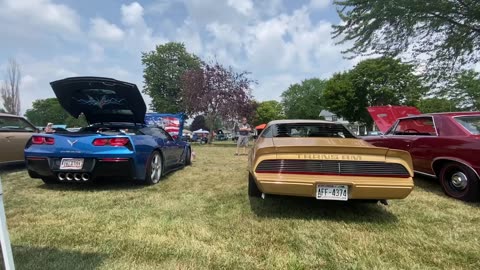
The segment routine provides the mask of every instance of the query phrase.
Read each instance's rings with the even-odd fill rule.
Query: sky
[[[133,1],[107,0],[88,1],[64,0],[0,0],[0,79],[2,78],[9,59],[13,58],[20,64],[22,73],[21,88],[21,100],[22,112],[30,108],[33,100],[54,97],[48,82],[72,76],[94,76],[109,77],[134,83],[141,89],[143,85],[143,67],[141,63],[141,53],[154,50],[156,46],[170,41],[183,42],[188,50],[205,60],[217,59],[223,65],[232,66],[236,71],[251,71],[251,78],[258,82],[253,88],[253,96],[257,101],[280,100],[280,96],[290,85],[312,77],[327,78],[336,72],[351,68],[358,60],[346,60],[341,52],[346,46],[336,45],[331,35],[331,25],[341,23],[331,0],[168,0]],[[144,95],[147,105],[151,99]]]

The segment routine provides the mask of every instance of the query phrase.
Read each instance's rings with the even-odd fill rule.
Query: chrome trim
[[[435,171],[433,168],[433,165],[436,161],[441,160],[454,161],[452,162],[462,163],[460,164],[464,165],[474,172],[478,179],[479,178],[480,180],[480,177],[476,170],[470,165],[465,162],[465,161],[454,158],[446,157],[438,157],[434,159],[431,164],[432,171],[436,172]]]
[[[414,173],[419,174],[430,177],[434,178],[438,178],[436,177],[438,176],[430,174],[414,170]]]

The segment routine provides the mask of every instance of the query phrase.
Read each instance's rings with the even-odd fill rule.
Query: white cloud
[[[46,30],[60,34],[64,37],[73,34],[78,34],[80,31],[80,27],[79,23],[80,19],[78,15],[74,10],[67,6],[62,4],[56,4],[49,0],[4,0],[0,2],[0,22],[4,25],[7,23],[13,27],[31,31],[28,32],[34,32],[34,30]]]
[[[122,22],[126,25],[130,26],[139,24],[144,23],[143,18],[143,14],[144,10],[142,6],[137,2],[133,2],[132,4],[126,5],[122,4],[121,8],[122,18]]]
[[[228,5],[232,7],[240,13],[247,16],[252,12],[253,6],[253,2],[250,0],[241,0],[243,1],[235,0],[228,0]]]
[[[137,52],[140,56],[140,52],[154,49],[157,44],[165,43],[166,39],[161,36],[153,34],[153,29],[148,26],[145,21],[143,16],[144,10],[142,6],[138,2],[134,2],[128,5],[122,5],[121,7],[122,21],[125,26],[125,32],[127,37],[124,45],[128,50]]]
[[[91,28],[90,33],[92,37],[98,40],[102,41],[111,42],[115,42],[123,40],[124,36],[124,31],[114,24],[110,23],[104,19],[98,17],[90,20]]]
[[[313,9],[323,9],[329,6],[331,1],[332,0],[310,0],[309,7]]]

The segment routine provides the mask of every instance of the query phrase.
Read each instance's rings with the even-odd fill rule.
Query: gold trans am
[[[316,120],[281,120],[270,122],[259,136],[249,156],[249,184],[248,191],[250,196],[261,196],[261,193],[297,196],[314,197],[320,200],[339,200],[360,199],[373,200],[402,199],[408,196],[414,187],[412,176],[413,176],[412,161],[409,153],[405,151],[376,147],[356,137],[346,128],[341,124],[332,122]]]

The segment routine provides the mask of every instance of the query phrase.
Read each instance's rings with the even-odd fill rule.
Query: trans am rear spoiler
[[[184,124],[185,114],[181,113],[175,114],[153,113],[145,113],[145,123],[149,126],[159,126],[166,130],[169,134],[173,136],[178,135],[176,139],[181,140]]]
[[[373,119],[378,128],[384,133],[395,123],[398,118],[406,117],[414,115],[418,115],[422,113],[415,107],[403,106],[393,106],[389,105],[387,106],[378,106],[368,107],[367,109],[369,113]]]

